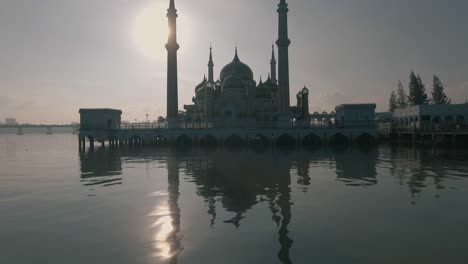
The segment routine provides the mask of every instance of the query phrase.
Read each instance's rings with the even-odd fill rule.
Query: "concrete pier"
[[[443,145],[449,145],[456,146],[459,142],[466,144],[468,137],[468,129],[458,129],[460,130],[448,131],[396,131],[390,134],[390,138],[395,138],[398,144],[404,143],[415,145],[420,144]]]
[[[330,128],[311,128],[257,129],[230,129],[216,128],[194,129],[127,129],[99,130],[80,130],[78,137],[83,146],[86,138],[93,147],[94,141],[101,142],[103,147],[107,141],[109,147],[116,147],[127,145],[134,147],[143,145],[164,146],[179,146],[184,145],[199,146],[216,145],[220,146],[237,144],[242,145],[268,144],[275,145],[293,145],[347,144],[351,144],[355,142],[377,142],[377,131],[373,128]]]

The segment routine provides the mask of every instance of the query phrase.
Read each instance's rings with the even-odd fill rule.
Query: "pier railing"
[[[375,128],[375,123],[370,123],[366,122],[363,126],[359,126],[352,124],[343,126],[338,124],[333,123],[292,123],[287,129],[330,129],[345,128],[360,127]],[[137,130],[160,129],[169,129],[168,123],[124,123],[120,125],[120,129],[125,130]],[[232,128],[229,126],[216,126],[212,123],[198,122],[192,122],[190,123],[181,123],[179,128],[186,129],[195,129],[228,128]],[[275,128],[277,127],[265,126],[258,126],[254,127],[240,127],[238,128],[253,129],[262,129]]]
[[[132,130],[151,129],[168,129],[169,127],[167,123],[125,123],[121,125],[121,129],[128,130]],[[201,129],[212,128],[215,126],[211,123],[200,123],[196,122],[198,123],[183,123],[181,124],[181,128],[194,129]]]
[[[159,129],[168,128],[168,127],[167,123],[125,123],[121,124],[121,129],[127,129],[125,130],[136,129]]]

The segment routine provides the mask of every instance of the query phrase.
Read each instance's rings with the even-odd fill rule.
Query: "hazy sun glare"
[[[168,33],[168,23],[166,15],[168,6],[163,3],[155,3],[141,9],[134,20],[132,30],[132,38],[136,47],[143,55],[152,59],[166,59],[166,54],[165,45],[167,41]],[[187,35],[190,31],[186,29],[188,24],[183,22],[185,19],[181,23],[178,18],[178,38],[182,40],[178,42],[185,42],[189,39]]]

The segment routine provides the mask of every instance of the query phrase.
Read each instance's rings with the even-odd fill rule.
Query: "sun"
[[[166,51],[165,46],[168,36],[168,22],[166,16],[168,5],[160,2],[158,3],[154,3],[141,9],[134,20],[132,30],[132,39],[137,49],[145,56],[151,59],[162,60],[166,58]],[[178,34],[179,42],[186,42],[188,39],[186,33],[191,31],[187,30],[187,23],[182,23],[187,20],[185,19],[181,21],[180,17],[178,20]],[[181,39],[180,36],[184,36]]]
[[[132,38],[136,47],[143,55],[152,59],[161,59],[165,58],[165,48],[164,46],[167,41],[168,31],[168,27],[166,15],[166,11],[167,7],[160,3],[155,3],[144,8],[139,12],[134,21],[132,31]]]

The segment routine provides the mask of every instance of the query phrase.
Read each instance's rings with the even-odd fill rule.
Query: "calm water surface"
[[[262,150],[197,150],[173,152],[159,149],[129,149],[115,150],[101,149],[80,153],[76,137],[71,135],[0,135],[0,263],[220,263],[468,263],[468,152],[461,150],[395,148],[385,147],[365,149],[354,148],[283,151],[269,148]]]

